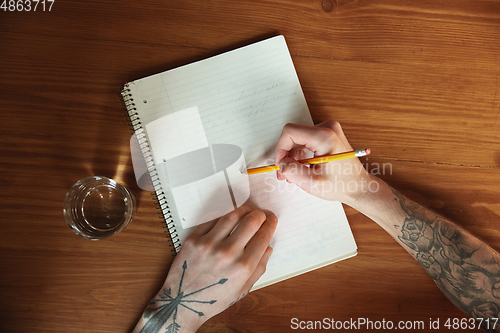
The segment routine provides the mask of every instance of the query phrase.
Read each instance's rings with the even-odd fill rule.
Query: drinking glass
[[[110,178],[99,176],[92,176],[81,179],[71,187],[66,196],[63,210],[66,221],[75,233],[82,237],[92,240],[99,240],[113,235],[126,228],[128,224],[132,221],[136,211],[136,201],[134,196],[127,188]]]

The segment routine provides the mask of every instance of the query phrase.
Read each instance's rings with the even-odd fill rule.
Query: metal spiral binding
[[[143,155],[150,175],[153,191],[152,193],[154,202],[158,211],[159,217],[162,221],[163,227],[167,229],[163,232],[169,232],[172,243],[174,255],[179,252],[181,244],[174,222],[164,191],[163,191],[150,148],[146,138],[146,135],[139,117],[136,106],[129,87],[129,83],[127,83],[119,93],[121,100],[126,112],[130,129],[135,132],[139,145],[139,147]]]

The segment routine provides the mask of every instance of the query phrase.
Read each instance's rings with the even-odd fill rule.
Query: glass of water
[[[63,210],[66,221],[75,233],[87,239],[94,240],[102,239],[113,235],[126,228],[128,224],[132,221],[136,211],[136,200],[132,193],[125,187],[110,178],[98,176],[92,176],[80,180],[71,187],[66,196]]]

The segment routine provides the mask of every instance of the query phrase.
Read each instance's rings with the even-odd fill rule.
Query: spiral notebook
[[[168,164],[162,162],[171,157],[209,145],[230,144],[241,148],[246,166],[253,167],[274,163],[274,148],[285,123],[314,125],[283,35],[277,36],[223,54],[127,83],[121,92],[121,96],[147,165],[156,196],[159,209],[177,252],[192,228],[184,224],[181,215],[200,211],[197,201],[175,195],[171,182],[167,176]],[[255,285],[253,290],[356,255],[357,247],[341,203],[322,200],[306,193],[293,184],[277,181],[274,172],[248,176],[249,196],[245,203],[250,206],[275,213],[278,217],[279,223],[271,243],[274,250],[265,273]],[[206,189],[195,188],[197,195]]]

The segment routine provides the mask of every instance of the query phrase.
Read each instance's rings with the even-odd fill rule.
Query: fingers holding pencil
[[[372,151],[368,149],[354,151],[345,136],[339,123],[335,121],[326,121],[315,126],[308,126],[292,124],[286,124],[275,148],[275,163],[281,168],[277,172],[278,180],[286,180],[297,185],[307,192],[322,198],[330,200],[342,200],[348,193],[346,186],[338,187],[336,185],[357,184],[367,174],[358,158],[367,155]],[[310,159],[297,159],[301,154],[310,151],[314,152],[315,157]],[[249,174],[256,171],[248,169]],[[333,164],[327,162],[339,161]]]
[[[277,143],[275,150],[275,165],[279,165],[281,161],[284,157],[290,157],[297,160],[304,158],[305,154],[310,151],[316,156],[336,154],[353,150],[346,138],[338,121],[329,120],[314,126],[309,126],[294,124],[288,124],[284,126],[282,133]],[[278,171],[277,175],[280,180],[284,179],[281,172]]]

